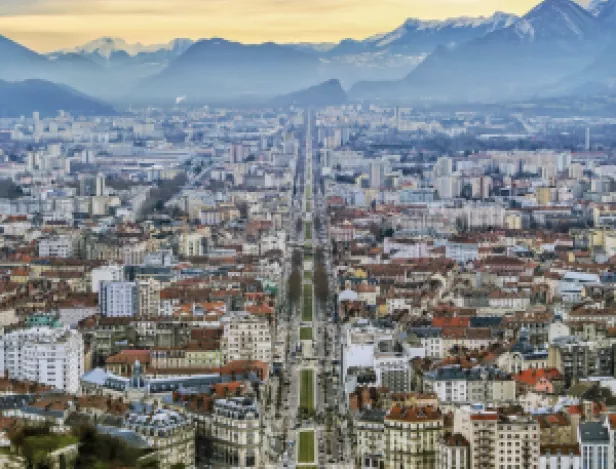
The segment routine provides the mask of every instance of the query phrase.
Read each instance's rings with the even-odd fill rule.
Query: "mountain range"
[[[615,55],[610,45],[614,34],[613,16],[605,13],[616,4],[616,0],[610,0],[599,4],[603,8],[593,14],[570,0],[545,0],[525,15],[507,26],[453,48],[441,45],[402,80],[357,83],[349,92],[352,99],[394,99],[447,101],[456,100],[509,100],[524,96],[541,95],[552,92],[551,88],[557,86],[561,93],[573,92],[589,78],[584,71],[593,71],[592,82],[606,84],[613,75],[604,61]],[[605,91],[603,84],[599,90]]]
[[[81,92],[115,103],[174,103],[177,96],[187,96],[187,102],[267,100],[279,95],[295,98],[296,89],[309,89],[312,96],[322,90],[326,96],[337,82],[349,89],[348,95],[351,100],[409,101],[444,100],[508,100],[536,95],[611,92],[616,83],[616,68],[614,59],[616,40],[616,0],[593,0],[586,9],[570,0],[545,0],[522,17],[499,12],[489,17],[451,19],[440,21],[407,20],[394,30],[361,40],[345,39],[338,43],[296,44],[244,44],[217,38],[199,40],[179,39],[156,45],[129,44],[120,39],[105,37],[74,48],[45,55],[39,54],[7,38],[0,36],[0,80],[13,81],[36,79],[65,84]],[[314,84],[330,83],[329,87]]]

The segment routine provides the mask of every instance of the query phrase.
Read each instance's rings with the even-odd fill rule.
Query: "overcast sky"
[[[489,15],[496,11],[501,11],[522,14],[537,4],[539,0],[0,0],[0,33],[41,52],[71,47],[102,36],[120,37],[130,42],[158,43],[179,37],[197,38],[219,37],[246,42],[318,42],[337,41],[345,37],[361,38],[393,29],[407,18],[438,19],[464,15],[468,16]]]

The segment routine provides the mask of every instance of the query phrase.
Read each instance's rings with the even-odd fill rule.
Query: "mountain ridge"
[[[359,99],[389,99],[394,95],[416,98],[441,100],[452,99],[470,100],[485,99],[505,99],[530,93],[533,89],[553,83],[564,77],[589,65],[595,55],[607,45],[609,34],[598,18],[570,0],[545,0],[509,26],[463,44],[456,48],[439,47],[403,79],[393,83],[359,83],[351,89],[350,96]]]
[[[79,92],[65,85],[55,83],[45,80],[31,79],[15,82],[0,80],[0,116],[7,117],[16,117],[31,114],[35,111],[39,112],[41,116],[54,116],[61,110],[74,114],[83,115],[94,115],[99,116],[116,114],[115,110],[110,106],[96,99]]]

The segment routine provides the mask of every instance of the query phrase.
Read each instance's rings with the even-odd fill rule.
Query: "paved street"
[[[331,279],[331,254],[328,239],[327,215],[320,183],[320,162],[313,152],[312,116],[306,119],[305,135],[306,139],[305,146],[300,153],[296,170],[296,193],[293,200],[294,211],[288,229],[290,244],[309,250],[312,245],[312,258],[314,262],[316,249],[322,250],[329,281],[330,298],[325,302],[318,300],[313,287],[313,322],[301,322],[303,297],[297,305],[286,304],[279,312],[276,331],[276,341],[284,343],[282,360],[283,366],[280,389],[282,393],[280,412],[276,417],[275,398],[268,413],[280,442],[281,453],[273,455],[270,467],[286,467],[353,468],[350,438],[344,437],[342,429],[346,428],[346,415],[340,414],[340,403],[344,396],[340,387],[339,365],[340,357],[340,340],[338,326],[334,323],[333,304],[334,285]],[[307,419],[298,420],[300,405],[300,369],[311,368],[315,369],[314,388],[314,416]],[[298,461],[298,439],[301,429],[315,429],[315,459],[311,464]],[[313,333],[312,354],[297,349],[300,342],[299,331],[301,326],[311,326]],[[291,262],[292,252],[288,252],[284,265],[284,285],[281,298],[288,298],[286,287],[292,268]],[[296,230],[298,219],[312,227],[312,232],[305,229]],[[314,220],[318,217],[321,223],[321,230],[317,231]],[[311,277],[306,277],[302,283],[312,282]],[[307,189],[311,190],[312,194],[305,194]],[[312,215],[307,220],[307,213]]]

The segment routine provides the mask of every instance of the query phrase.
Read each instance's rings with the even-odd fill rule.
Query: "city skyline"
[[[318,0],[308,3],[295,0],[232,0],[180,0],[172,2],[165,0],[136,0],[129,2],[118,0],[94,0],[87,2],[72,0],[31,0],[25,1],[7,0],[0,5],[0,33],[37,51],[44,52],[75,47],[100,37],[117,37],[131,43],[155,44],[179,37],[195,39],[217,37],[249,43],[273,42],[336,42],[345,38],[360,39],[396,28],[408,17],[424,19],[442,19],[461,16],[489,16],[498,10],[521,15],[540,2],[536,0],[439,0],[428,2],[421,0],[383,0],[376,5],[368,0]]]

